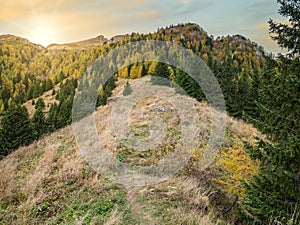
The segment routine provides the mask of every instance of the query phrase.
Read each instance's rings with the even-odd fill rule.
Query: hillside
[[[51,105],[46,104],[48,112],[52,104],[55,102],[49,94],[54,86],[60,84],[63,80],[72,78],[78,80],[92,63],[96,59],[108,49],[112,49],[116,46],[135,41],[142,40],[160,40],[171,41],[192,50],[196,54],[200,56],[209,66],[217,77],[225,96],[226,104],[229,112],[234,115],[242,116],[242,112],[244,108],[244,103],[239,100],[237,101],[227,100],[232,93],[243,93],[242,99],[249,98],[246,96],[247,91],[232,90],[232,87],[238,87],[239,83],[247,82],[246,86],[251,89],[252,81],[255,80],[254,75],[266,67],[265,54],[263,48],[250,40],[240,35],[213,38],[202,28],[198,24],[186,23],[188,24],[171,25],[165,28],[160,28],[155,32],[147,34],[131,33],[133,34],[119,35],[113,37],[109,40],[101,35],[97,37],[77,42],[58,45],[56,44],[51,45],[47,48],[31,43],[25,39],[11,35],[2,35],[0,39],[0,69],[1,73],[0,82],[0,116],[6,110],[12,102],[25,103],[31,114],[34,111],[30,105],[33,99],[37,99],[41,96],[48,96],[43,98]],[[155,68],[155,64],[144,63],[131,66],[128,67],[127,71],[120,71],[119,76],[123,78],[138,78],[143,76],[142,71],[144,70],[146,74],[151,74]],[[122,57],[119,54],[116,59]],[[234,104],[240,104],[235,107]]]
[[[53,103],[57,103],[59,102],[55,99],[55,95],[53,95],[53,88],[56,92],[59,91],[59,85],[55,85],[51,90],[45,92],[40,96],[38,98],[34,98],[28,101],[23,104],[26,108],[28,111],[30,117],[32,117],[34,114],[36,110],[35,108],[35,104],[33,104],[33,102],[36,103],[40,97],[41,98],[42,98],[45,104],[45,107],[44,112],[46,116],[49,111],[50,111],[51,105],[55,104]]]
[[[44,47],[42,45],[36,44],[33,43],[24,38],[9,34],[5,34],[7,35],[0,35],[0,42],[2,45],[6,45],[16,47],[16,48],[21,47],[33,47],[35,50],[40,51],[44,49]]]
[[[0,222],[4,224],[268,224],[299,224],[300,178],[300,123],[299,116],[300,106],[299,77],[300,71],[297,5],[290,4],[281,6],[295,8],[296,17],[292,19],[291,33],[281,29],[282,24],[269,21],[270,32],[280,37],[277,41],[280,47],[288,48],[289,55],[276,58],[265,53],[263,47],[240,35],[213,37],[198,25],[193,23],[171,25],[148,34],[136,33],[116,36],[108,40],[102,36],[76,43],[53,45],[53,49],[34,44],[23,38],[10,35],[0,35]],[[206,73],[212,73],[219,83],[221,90],[196,72],[193,80],[188,73],[195,73],[195,63],[180,52],[154,48],[148,49],[152,40],[164,41],[169,44],[174,43],[199,56],[207,65],[202,65]],[[212,123],[226,115],[217,111],[220,105],[216,104],[214,109],[209,108],[206,102],[221,93],[225,100],[227,123],[224,140],[209,141],[220,123]],[[179,58],[187,65],[187,71],[159,61],[161,52],[168,57]],[[171,179],[150,185],[151,175],[158,175],[160,179],[170,174],[171,168],[180,166],[183,161],[184,165]],[[138,101],[132,99],[136,90],[153,94]],[[222,145],[216,157],[206,150],[209,143],[212,148]],[[71,127],[73,115],[77,120],[92,113],[94,117],[85,118]],[[200,171],[204,159],[214,160],[212,164]],[[137,62],[143,52],[155,57]],[[188,162],[177,149],[183,150],[191,155]],[[126,66],[117,71],[115,66],[124,61]],[[99,137],[106,151],[99,152]],[[157,164],[162,165],[165,173],[155,170]],[[168,79],[167,86],[161,86],[160,79]],[[168,161],[168,156],[178,156],[178,160]],[[110,58],[109,62],[100,57],[107,53]],[[143,176],[135,172],[135,168],[142,168]],[[187,132],[187,125],[194,125],[194,130]],[[127,120],[131,132],[126,134]],[[127,44],[133,44],[135,48],[126,48]],[[137,181],[145,187],[135,187]],[[124,106],[131,107],[131,111],[125,111]],[[74,103],[79,111],[72,110]],[[111,181],[119,178],[120,184]],[[95,119],[96,124],[88,127]],[[211,93],[207,97],[205,89]],[[103,61],[106,66],[101,70]],[[187,95],[178,95],[184,91]],[[82,152],[82,143],[86,149]]]
[[[52,50],[86,50],[91,49],[98,46],[102,45],[103,43],[107,41],[107,39],[102,35],[97,36],[97,37],[81,41],[69,43],[61,44],[52,44],[48,46],[47,45],[47,49]]]
[[[131,33],[133,34],[119,35],[113,37],[109,40],[102,36],[85,40],[79,42],[69,43],[59,45],[55,44],[51,45],[47,48],[31,43],[25,39],[11,35],[5,35],[0,37],[0,66],[1,74],[0,81],[1,85],[0,92],[0,113],[4,112],[12,102],[23,103],[33,98],[37,98],[47,91],[67,78],[79,79],[86,71],[89,66],[101,55],[108,50],[120,45],[130,42],[141,40],[158,40],[171,41],[192,50],[198,55],[217,73],[221,76],[225,73],[224,68],[230,66],[230,72],[240,76],[243,72],[250,82],[255,71],[259,71],[265,67],[264,52],[263,48],[259,46],[255,43],[239,35],[215,38],[209,35],[197,24],[188,23],[186,24],[172,25],[168,27],[159,29],[155,32],[147,34]],[[141,71],[141,65],[136,65],[129,68],[128,73],[122,74],[121,77],[126,78],[137,78],[142,76],[141,72],[138,73],[134,70]],[[151,73],[151,69],[150,65],[145,64],[146,73]],[[239,82],[234,78],[230,78],[232,82]]]
[[[60,50],[77,50],[75,51],[89,50],[107,43],[109,44],[119,42],[123,39],[125,35],[116,35],[109,39],[106,38],[102,35],[97,36],[97,37],[84,40],[76,42],[61,44],[50,44],[48,47],[47,45],[47,49],[51,51]]]
[[[210,110],[207,104],[199,102],[187,96],[181,96],[198,108],[201,131],[199,138],[200,144],[187,165],[183,168],[171,179],[158,184],[127,189],[123,186],[104,178],[92,169],[80,153],[76,143],[75,137],[71,126],[59,130],[26,147],[22,147],[0,161],[0,220],[2,224],[111,224],[212,224],[237,223],[235,211],[221,215],[235,200],[236,195],[240,196],[244,193],[239,179],[250,179],[258,170],[258,162],[251,161],[244,148],[243,140],[253,146],[255,136],[261,136],[252,126],[227,116],[227,129],[223,146],[213,165],[204,171],[199,171],[198,166],[202,152],[210,132]],[[141,136],[148,135],[143,124],[159,117],[166,123],[171,134],[158,149],[154,149],[150,155],[143,155],[132,153],[124,148],[124,143],[117,140],[110,124],[111,109],[121,98],[125,80],[119,79],[118,85],[113,94],[113,98],[118,99],[105,106],[100,106],[94,114],[98,131],[104,145],[119,159],[132,164],[144,164],[153,162],[153,154],[163,153],[161,157],[173,148],[165,148],[176,141],[180,132],[177,127],[177,112],[162,99],[152,98],[144,99],[138,103],[130,115],[133,125],[132,129]],[[132,88],[147,88],[149,77],[130,81]],[[167,107],[171,110],[161,111],[152,110],[162,106]],[[141,121],[141,110],[146,114]],[[166,91],[172,91],[172,88],[164,87]]]

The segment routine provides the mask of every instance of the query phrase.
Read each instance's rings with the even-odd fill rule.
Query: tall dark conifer
[[[156,66],[154,71],[151,77],[151,80],[152,84],[159,85],[170,85],[169,75],[168,65],[163,63],[158,62]]]
[[[251,148],[250,152],[252,157],[261,161],[259,174],[249,183],[245,183],[246,190],[240,208],[241,216],[250,223],[263,224],[300,224],[300,214],[299,210],[300,200],[300,124],[299,116],[300,108],[300,73],[299,48],[299,32],[300,0],[279,0],[280,6],[279,14],[289,18],[291,26],[274,22],[270,19],[270,32],[276,34],[275,39],[281,47],[287,48],[293,59],[281,56],[278,60],[273,62],[269,60],[269,68],[263,75],[259,98],[257,104],[260,113],[256,119],[256,125],[265,133],[272,142],[271,143],[261,140],[256,148]]]
[[[5,155],[9,154],[9,153],[17,148],[22,145],[27,145],[31,143],[34,139],[34,134],[33,129],[30,122],[29,115],[27,109],[23,106],[16,105],[12,105],[6,112],[4,116],[1,120],[0,131],[1,145],[0,150],[0,154]]]
[[[31,120],[34,131],[35,139],[39,139],[46,131],[46,121],[45,116],[43,111],[45,107],[45,104],[42,98],[39,98],[35,106],[36,110]]]

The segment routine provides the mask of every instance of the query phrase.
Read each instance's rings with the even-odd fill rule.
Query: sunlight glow
[[[53,44],[57,38],[57,33],[55,29],[52,26],[45,23],[40,23],[33,25],[31,30],[30,28],[30,34],[29,32],[28,38],[31,42],[43,45],[45,47],[46,47],[50,44]]]

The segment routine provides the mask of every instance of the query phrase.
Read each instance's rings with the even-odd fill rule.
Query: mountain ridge
[[[265,53],[265,51],[263,47],[257,43],[244,36],[240,34],[236,34],[224,36],[217,36],[216,39],[213,35],[209,35],[200,25],[192,23],[185,24],[171,25],[164,28],[162,27],[157,29],[157,33],[169,31],[177,33],[176,32],[177,29],[183,28],[176,37],[185,38],[184,34],[185,32],[184,28],[187,26],[192,26],[192,34],[195,35],[194,31],[199,32],[200,36],[196,39],[200,40],[204,38],[210,38],[214,41],[224,41],[228,39],[234,43],[238,42],[242,42],[248,45],[251,45],[255,47],[255,51],[261,55]],[[131,36],[136,33],[132,33],[130,34],[123,34],[115,35],[111,38],[107,38],[103,35],[99,35],[95,37],[88,38],[78,41],[68,42],[59,44],[55,43],[50,44],[46,47],[40,45],[42,48],[50,50],[86,50],[103,45],[104,44],[109,44],[119,42],[123,40],[127,36]],[[11,34],[0,35],[0,41],[6,39],[6,38],[11,39],[19,39],[34,44],[39,45],[25,38]]]

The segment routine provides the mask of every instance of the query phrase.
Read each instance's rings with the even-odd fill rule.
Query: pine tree
[[[211,53],[212,52],[209,52],[208,57],[207,66],[208,64],[209,68],[213,70],[213,57]]]
[[[43,99],[41,98],[39,98],[36,103],[35,106],[36,111],[35,112],[31,120],[34,131],[35,131],[34,136],[35,134],[35,139],[39,139],[46,131],[47,130],[46,121],[43,110],[45,109],[45,104]]]
[[[53,88],[53,84],[51,80],[52,79],[47,79],[46,82],[45,87],[45,91],[48,91],[52,89]]]
[[[249,89],[247,95],[246,93],[244,109],[243,113],[242,118],[253,123],[252,118],[258,118],[259,114],[257,103],[256,99],[260,99],[261,98],[260,95],[261,95],[260,90],[261,89],[260,76],[259,72],[257,70],[252,77],[252,81],[253,82],[249,83]]]
[[[46,120],[46,123],[47,127],[46,132],[51,132],[56,130],[58,121],[57,121],[58,105],[55,103],[53,103],[50,108],[48,116]]]
[[[188,95],[193,97],[200,101],[203,100],[205,100],[205,96],[201,88],[195,80],[186,73],[183,71],[179,69],[176,69],[176,73],[174,81],[177,85],[175,87],[176,92],[183,94],[188,94]]]
[[[36,84],[34,86],[33,94],[33,98],[36,98],[42,95],[44,91],[43,87],[42,82],[36,82]]]
[[[247,72],[244,72],[240,74],[236,74],[235,83],[235,91],[233,96],[234,98],[235,103],[233,106],[233,111],[232,115],[233,115],[236,117],[241,118],[244,112],[244,108],[246,104],[246,98],[248,94],[249,90],[249,76]]]
[[[65,126],[70,124],[72,120],[71,115],[72,108],[73,102],[73,100],[71,96],[69,96],[66,100],[62,100],[58,106],[59,110],[57,114],[57,128],[60,128],[65,127]]]
[[[64,77],[65,77],[63,72],[61,70],[57,76],[57,81],[61,83],[63,81]]]
[[[125,96],[127,96],[131,94],[132,93],[132,89],[131,86],[128,81],[127,81],[124,87],[123,94]]]
[[[0,100],[0,116],[3,112],[4,114],[5,109],[4,104],[1,98]]]
[[[158,62],[156,66],[154,71],[151,77],[151,80],[152,84],[159,85],[165,85],[169,86],[170,84],[169,77],[170,73],[169,75],[168,65],[163,63]]]
[[[235,106],[237,102],[235,98],[236,98],[236,91],[237,85],[236,87],[235,77],[237,76],[237,72],[233,66],[231,58],[228,58],[228,59],[224,61],[220,67],[221,68],[214,68],[214,72],[216,75],[223,93],[225,100],[226,106],[226,110],[229,114],[234,115],[236,115],[236,106]]]
[[[117,78],[115,77],[117,76],[111,76],[104,85],[100,84],[98,91],[98,97],[96,106],[105,105],[107,100],[112,94],[112,92],[116,86],[115,82]]]
[[[35,112],[31,120],[34,131],[35,139],[39,139],[46,131],[47,126],[46,125],[46,120],[43,112],[43,108],[39,107]]]
[[[300,49],[300,0],[276,0],[280,5],[279,13],[283,16],[288,18],[290,24],[278,23],[271,19],[269,21],[270,29],[270,33],[276,36],[272,36],[273,40],[277,41],[278,45],[283,48],[286,48],[289,52],[289,56],[295,56],[299,57]]]
[[[253,158],[261,161],[259,174],[249,183],[245,183],[246,190],[239,209],[242,218],[250,222],[255,222],[258,224],[270,224],[276,220],[281,224],[300,224],[299,206],[300,202],[300,125],[299,117],[300,105],[300,94],[299,90],[300,84],[300,63],[298,58],[290,59],[282,57],[277,61],[271,62],[270,67],[263,75],[259,98],[257,104],[259,111],[256,124],[263,132],[265,132],[272,143],[265,142],[261,140],[256,148],[250,148],[250,152]],[[284,32],[285,26],[274,25],[271,19],[270,26],[270,31],[278,34],[277,40],[279,45],[283,47],[287,47],[291,54],[299,53],[299,48],[297,41],[293,44],[290,43],[291,40],[299,40],[299,36],[295,37],[299,31],[299,26],[286,33]],[[299,0],[277,1],[281,4],[280,13],[284,16],[289,16],[294,23],[299,25]],[[298,21],[293,21],[297,17]],[[285,34],[283,38],[281,34]]]
[[[34,137],[33,133],[33,129],[30,122],[29,115],[27,109],[23,106],[12,105],[6,112],[4,116],[1,120],[0,131],[1,145],[0,150],[0,154],[4,155],[8,154],[22,145],[28,145],[33,141]]]
[[[41,98],[39,98],[35,104],[35,109],[42,109],[42,111],[45,107],[45,104],[43,99]]]
[[[77,80],[72,79],[68,79],[70,80],[67,80],[62,84],[60,89],[58,93],[57,94],[57,99],[59,100],[59,104],[57,109],[56,118],[55,116],[56,122],[55,127],[57,128],[61,128],[65,126],[70,124],[72,120],[71,115],[73,103],[73,101],[75,93],[75,89],[77,86]]]
[[[26,96],[26,100],[29,100],[33,98],[33,94],[34,88],[32,85],[27,92]]]

